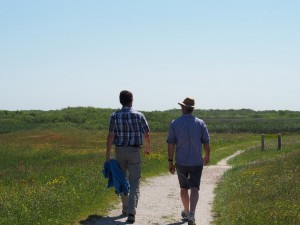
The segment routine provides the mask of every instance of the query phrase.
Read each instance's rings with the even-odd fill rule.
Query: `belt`
[[[117,145],[115,146],[122,147],[132,147],[137,148],[142,146],[140,145]]]

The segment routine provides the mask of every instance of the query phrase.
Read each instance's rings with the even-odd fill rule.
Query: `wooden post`
[[[278,150],[281,150],[282,146],[282,137],[280,132],[278,135]]]
[[[262,134],[261,137],[261,150],[263,151],[265,149],[264,146],[264,136],[266,135]]]

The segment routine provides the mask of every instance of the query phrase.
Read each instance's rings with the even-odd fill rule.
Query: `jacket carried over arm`
[[[108,179],[108,188],[113,187],[115,188],[115,193],[119,195],[119,194],[123,192],[126,196],[129,193],[130,189],[130,187],[129,182],[117,161],[113,159],[112,158],[109,162],[105,161],[104,164],[104,170],[103,168],[102,173],[106,179],[107,177]]]

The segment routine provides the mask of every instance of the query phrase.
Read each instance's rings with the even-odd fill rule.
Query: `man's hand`
[[[209,163],[210,159],[209,155],[205,155],[203,158],[204,165],[207,165]]]
[[[144,153],[148,155],[150,155],[150,151],[151,153],[150,148],[151,147],[146,146],[148,147],[145,147]]]
[[[111,156],[106,156],[106,160],[108,164],[109,163],[111,159]]]
[[[176,169],[175,168],[175,164],[174,166],[173,162],[169,162],[169,172],[172,174],[174,174]]]
[[[149,155],[151,151],[150,148],[150,134],[148,133],[146,133],[144,134],[145,146],[146,144],[145,148],[144,153],[148,155]]]
[[[203,158],[204,165],[207,165],[209,163],[210,159],[210,147],[209,143],[202,145],[204,146],[205,154]]]

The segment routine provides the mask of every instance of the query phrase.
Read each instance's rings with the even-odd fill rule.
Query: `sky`
[[[215,0],[209,1],[195,0],[113,0],[109,1],[99,0],[0,0],[0,110],[52,110],[75,107],[120,108],[119,93],[123,90],[130,90],[134,96],[133,107],[138,110],[147,111],[161,111],[181,107],[177,104],[188,97],[195,98],[196,109],[250,109],[258,111],[267,110],[285,110],[300,111],[300,0]]]

